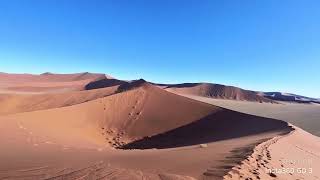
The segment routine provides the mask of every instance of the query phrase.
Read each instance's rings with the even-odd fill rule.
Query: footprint
[[[50,141],[45,141],[45,144],[56,144]]]
[[[269,173],[270,176],[273,177],[278,177],[273,173]]]

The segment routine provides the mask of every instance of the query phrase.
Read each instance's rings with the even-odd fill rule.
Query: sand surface
[[[0,95],[0,179],[134,179],[157,179],[161,180],[188,179],[219,179],[226,178],[237,179],[242,178],[273,179],[266,170],[288,165],[278,160],[287,159],[286,162],[296,156],[313,160],[312,168],[319,168],[318,159],[319,145],[318,138],[298,128],[294,131],[288,123],[273,118],[292,121],[291,117],[283,114],[284,110],[279,105],[268,103],[253,103],[247,106],[236,104],[248,102],[228,101],[217,101],[221,103],[214,105],[213,101],[206,99],[185,97],[168,92],[143,80],[131,81],[123,81],[112,79],[100,74],[82,73],[67,75],[60,75],[47,73],[40,75],[12,75],[1,73],[0,78],[2,91],[7,93]],[[276,178],[287,179],[292,177],[302,179],[297,175],[280,175],[276,174]],[[316,172],[302,178],[310,179],[319,177]],[[256,105],[266,105],[260,109],[253,109]],[[262,111],[267,105],[271,110]],[[277,117],[272,115],[278,110]],[[306,107],[309,111],[314,112]]]
[[[142,82],[132,89],[126,86],[121,92],[100,97],[95,95],[86,102],[76,103],[74,105],[61,107],[47,106],[43,109],[29,112],[29,106],[20,106],[22,101],[18,101],[14,107],[20,107],[20,113],[13,112],[4,114],[0,117],[1,137],[1,144],[0,155],[3,160],[0,164],[0,178],[5,179],[86,179],[142,179],[220,179],[234,166],[245,158],[257,144],[273,137],[291,131],[286,123],[276,120],[243,114],[207,104],[176,95],[146,83]],[[63,93],[53,98],[48,97],[44,102],[60,103],[64,98]],[[80,93],[100,92],[106,89],[98,89]],[[79,99],[89,96],[81,94],[73,95]],[[123,150],[114,148],[135,149],[137,150]],[[252,128],[247,128],[247,124],[253,124]],[[200,148],[199,144],[207,144]],[[9,99],[5,104],[11,104]]]
[[[297,127],[295,127],[296,130],[285,136],[278,136],[259,145],[254,149],[254,153],[251,155],[239,165],[233,168],[224,178],[227,179],[245,179],[249,177],[253,179],[279,179],[283,180],[290,179],[304,179],[313,180],[320,179],[320,138],[312,135],[304,131]]]
[[[260,135],[209,143],[207,148],[201,148],[197,145],[180,148],[175,148],[160,150],[117,150],[106,147],[102,144],[91,139],[86,138],[82,133],[87,131],[83,130],[78,132],[70,127],[66,129],[61,129],[57,132],[62,133],[66,139],[61,138],[53,132],[43,133],[49,129],[39,129],[31,123],[18,121],[12,117],[4,118],[0,118],[1,126],[1,142],[2,146],[0,155],[2,160],[0,164],[0,177],[4,179],[44,179],[58,176],[67,179],[77,179],[82,177],[86,179],[97,179],[101,178],[108,179],[112,178],[119,179],[141,179],[142,177],[152,179],[171,179],[165,178],[169,174],[175,174],[176,177],[185,176],[201,179],[201,178],[212,179],[216,177],[220,177],[250,152],[250,148],[261,141],[274,136],[274,133]],[[70,137],[66,137],[65,133],[68,133]]]

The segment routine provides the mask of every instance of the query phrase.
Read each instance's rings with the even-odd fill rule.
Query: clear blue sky
[[[55,72],[64,73],[85,71],[106,73],[121,79],[130,79],[143,78],[150,81],[165,83],[192,82],[211,82],[239,86],[248,89],[270,91],[285,91],[320,98],[320,1],[316,0],[174,0],[100,0],[81,0],[2,0],[0,4],[0,71],[20,73],[24,72],[29,73]]]

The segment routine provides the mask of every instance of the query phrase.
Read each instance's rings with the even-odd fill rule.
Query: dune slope
[[[43,119],[47,119],[50,129],[55,124],[60,127],[55,128],[58,134],[62,127],[66,128],[65,120],[76,123],[78,122],[86,124],[81,126],[88,127],[94,127],[94,131],[101,135],[99,140],[103,139],[105,144],[107,137],[112,146],[117,146],[128,141],[158,134],[187,124],[202,118],[215,111],[219,111],[221,109],[216,107],[182,97],[166,92],[147,83],[144,83],[134,89],[95,100],[74,106],[29,113],[19,114],[14,117],[21,119],[29,119],[28,123],[34,120],[34,124],[42,124]],[[87,132],[84,128],[82,132]],[[75,126],[80,126],[75,124]]]
[[[93,100],[110,95],[116,93],[118,86],[113,86],[111,87],[87,91],[82,91],[66,92],[60,93],[38,94],[0,94],[0,115],[12,114],[17,113],[48,109],[74,105]]]

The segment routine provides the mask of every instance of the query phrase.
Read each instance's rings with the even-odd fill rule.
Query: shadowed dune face
[[[108,87],[114,86],[118,86],[118,88],[117,92],[121,92],[133,89],[144,85],[145,84],[149,84],[143,79],[136,80],[130,81],[125,81],[114,79],[109,79],[105,78],[107,79],[103,79],[95,81],[88,83],[85,87],[86,90],[96,89]]]
[[[132,142],[121,147],[123,149],[146,149],[155,148],[160,149],[194,145],[207,143],[224,140],[257,134],[264,133],[276,132],[287,133],[293,130],[286,122],[281,121],[267,118],[263,118],[255,116],[244,114],[224,109],[213,113],[205,117],[186,125],[167,132],[150,137],[145,138]]]
[[[273,102],[273,101],[267,98],[260,96],[257,92],[246,90],[239,88],[231,86],[226,86],[218,84],[200,83],[186,83],[184,84],[170,85],[164,88],[168,91],[180,94],[185,94],[201,96],[208,97],[224,99],[242,100],[246,101],[265,102]]]
[[[106,79],[102,79],[95,81],[93,81],[89,83],[85,86],[85,90],[89,90],[102,88],[114,86],[120,85],[128,82],[120,80],[114,79],[110,79],[104,78]]]
[[[134,89],[138,87],[145,86],[145,87],[147,86],[151,87],[152,85],[147,82],[143,79],[138,79],[140,80],[136,80],[129,82],[121,84],[118,89],[118,92],[123,92],[129,90]],[[153,88],[157,88],[155,87],[153,86]]]

